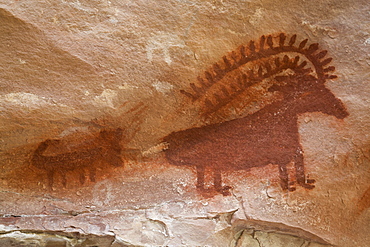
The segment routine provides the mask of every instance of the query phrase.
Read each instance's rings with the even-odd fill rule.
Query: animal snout
[[[347,118],[345,117],[349,116],[349,114],[347,110],[346,110],[343,106],[341,110],[338,115],[337,117],[336,115],[337,118],[342,119]]]

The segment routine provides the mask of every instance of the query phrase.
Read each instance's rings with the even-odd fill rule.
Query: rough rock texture
[[[0,246],[292,246],[370,246],[370,204],[370,89],[369,85],[370,63],[369,3],[365,0],[345,1],[215,1],[184,1],[52,0],[48,1],[10,0],[0,2]]]

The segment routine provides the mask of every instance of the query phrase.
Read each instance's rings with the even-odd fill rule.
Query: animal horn
[[[251,86],[255,85],[268,77],[276,75],[287,69],[291,69],[305,73],[311,72],[311,68],[305,68],[309,62],[313,65],[319,81],[325,82],[326,79],[335,79],[335,75],[329,74],[335,71],[335,66],[327,66],[332,60],[332,58],[325,58],[327,51],[322,49],[320,52],[318,43],[314,43],[307,46],[308,39],[303,40],[296,45],[297,35],[295,34],[288,38],[286,34],[281,33],[276,36],[270,35],[262,35],[258,41],[257,48],[253,39],[246,45],[240,45],[237,49],[222,57],[222,59],[211,66],[202,76],[198,76],[196,83],[189,83],[190,91],[181,90],[179,91],[193,101],[209,102],[205,106],[210,110],[215,110],[215,106],[220,104],[210,103],[219,100],[227,103],[233,100],[236,95],[241,93]],[[264,60],[254,72],[252,69],[247,72],[242,72],[243,79],[228,80],[226,86],[223,78],[230,73],[233,73],[246,64],[255,62],[262,59]],[[290,57],[286,55],[290,53],[299,53],[294,58]],[[214,88],[213,93],[208,93],[211,88]],[[274,46],[274,39],[279,44]],[[206,98],[213,97],[213,101]],[[300,59],[303,57],[307,59]]]

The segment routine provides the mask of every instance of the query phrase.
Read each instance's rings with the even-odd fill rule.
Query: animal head
[[[268,89],[269,92],[277,92],[283,95],[283,99],[286,105],[291,105],[296,114],[307,112],[321,112],[328,115],[332,115],[339,119],[343,119],[349,115],[342,101],[335,96],[325,85],[324,80],[320,80],[309,74],[294,74],[287,76],[279,76],[274,78],[281,83],[279,84],[275,84]]]
[[[123,134],[123,130],[120,128],[116,128],[118,129],[108,130],[101,130],[99,135],[101,139],[105,142],[110,143],[118,143],[122,140]]]
[[[44,141],[39,144],[34,153],[34,156],[40,155],[50,146],[55,145],[61,142],[60,141],[59,139],[48,139]]]

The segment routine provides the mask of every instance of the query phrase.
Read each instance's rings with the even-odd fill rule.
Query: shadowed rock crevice
[[[13,232],[0,233],[0,246],[7,246],[22,247],[26,246],[43,247],[110,247],[124,247],[135,246],[130,244],[123,241],[118,241],[114,235],[110,236],[101,236],[89,234],[86,235],[78,233],[56,232],[27,231],[11,231]]]

